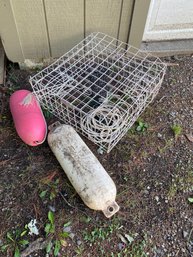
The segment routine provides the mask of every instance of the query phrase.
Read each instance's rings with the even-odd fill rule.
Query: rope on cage
[[[125,109],[120,108],[120,102],[119,105],[115,106],[111,104],[104,104],[100,106],[94,110],[90,112],[85,116],[81,120],[81,128],[88,136],[88,137],[93,139],[99,143],[112,143],[113,140],[118,137],[122,128],[127,124],[129,115],[129,112],[127,113],[129,106],[127,106],[128,108],[124,110]]]

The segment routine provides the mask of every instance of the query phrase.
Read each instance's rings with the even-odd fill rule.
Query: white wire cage
[[[160,88],[166,69],[166,65],[158,58],[152,56],[114,38],[102,33],[92,33],[72,49],[49,66],[30,78],[30,83],[37,98],[41,105],[64,122],[73,126],[76,130],[96,144],[105,151],[110,152],[111,150],[126,133],[149,103],[154,99]]]

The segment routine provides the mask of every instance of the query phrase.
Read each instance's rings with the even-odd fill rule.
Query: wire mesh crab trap
[[[118,40],[102,33],[92,33],[58,60],[29,79],[34,92],[41,105],[64,122],[71,125],[78,131],[99,146],[105,151],[109,152],[113,148],[129,129],[147,105],[151,102],[158,92],[160,87],[166,70],[166,66],[159,58],[155,58],[148,54]]]

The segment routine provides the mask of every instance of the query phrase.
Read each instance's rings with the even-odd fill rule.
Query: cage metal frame
[[[155,97],[159,90],[166,71],[166,65],[160,59],[138,49],[117,39],[100,32],[96,32],[89,35],[69,51],[50,65],[29,79],[31,85],[34,93],[41,105],[64,122],[73,126],[76,130],[96,144],[103,150],[109,153],[112,149],[126,133],[147,106]]]

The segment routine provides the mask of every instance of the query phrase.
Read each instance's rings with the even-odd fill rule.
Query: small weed
[[[148,256],[147,249],[146,250],[148,243],[147,236],[145,235],[143,240],[141,241],[134,241],[136,240],[132,237],[131,237],[128,235],[124,235],[128,237],[129,236],[130,238],[127,238],[128,242],[128,243],[125,242],[123,246],[123,249],[119,252],[113,253],[115,252],[111,252],[110,256],[113,257],[146,257]]]
[[[0,118],[2,121],[5,120],[7,120],[7,116],[6,115],[2,115]]]
[[[175,208],[173,207],[169,207],[168,210],[171,215],[175,213]]]
[[[80,219],[80,221],[88,224],[91,220],[91,218],[87,216],[81,216]]]
[[[106,239],[109,234],[107,231],[101,228],[96,228],[92,231],[90,232],[92,233],[84,232],[83,234],[84,240],[87,242],[93,243],[94,242],[99,240],[99,239],[103,240]]]
[[[45,226],[44,228],[45,234],[46,232],[46,237],[50,239],[48,244],[46,248],[46,253],[49,254],[53,249],[54,256],[58,256],[61,248],[62,246],[66,246],[67,244],[65,239],[69,237],[69,233],[64,231],[60,232],[56,231],[55,220],[54,213],[50,211],[48,213],[48,221]],[[68,222],[64,224],[64,228],[70,225],[71,223],[72,222]]]
[[[46,178],[41,181],[44,186],[45,184],[44,188],[45,186],[47,187],[43,190],[41,192],[39,195],[41,199],[45,199],[47,195],[51,201],[52,200],[58,195],[59,189],[59,184],[60,180],[58,179],[53,180],[48,177]]]
[[[16,85],[13,85],[10,81],[10,85],[9,83],[7,94],[10,95],[12,95],[15,91],[20,89],[20,87]]]
[[[174,79],[171,79],[171,83],[172,85],[176,84],[176,79],[172,78]]]
[[[168,199],[173,199],[173,198],[176,194],[178,190],[177,185],[178,184],[172,183],[169,188],[168,195]]]
[[[124,177],[123,175],[123,180],[127,182],[129,179],[126,175]]]
[[[182,177],[181,176],[176,174],[176,175],[172,180],[172,182],[169,188],[168,193],[168,199],[170,199],[171,200],[177,193],[181,191],[186,192],[190,192],[193,180],[193,174],[191,170],[190,170],[188,171],[187,171],[186,175]]]
[[[173,139],[169,139],[171,140],[165,140],[165,146],[161,148],[162,147],[158,147],[158,149],[160,153],[160,154],[164,153],[167,149],[171,147],[173,143]]]
[[[95,229],[90,232],[83,232],[83,237],[86,242],[90,242],[91,244],[95,242],[102,241],[103,241],[110,238],[108,237],[115,231],[119,228],[119,225],[117,224],[111,224],[110,226],[102,228],[103,227],[97,228],[99,227],[93,228]]]
[[[172,131],[173,131],[175,139],[176,139],[180,136],[182,131],[182,127],[179,125],[175,124],[171,126]]]
[[[50,211],[49,211],[47,216],[48,220],[45,225],[44,228],[45,233],[48,240],[49,241],[46,248],[46,252],[47,254],[51,253],[51,250],[53,252],[54,256],[58,256],[61,248],[62,246],[65,247],[67,246],[66,238],[70,237],[69,236],[69,233],[65,231],[56,229],[56,224],[54,212]],[[41,191],[39,195],[41,199],[45,199],[47,196],[51,202],[58,194],[59,192],[59,179],[54,179],[56,172],[53,172],[53,173],[46,177],[41,180],[41,188],[43,185],[43,190]],[[63,225],[63,229],[67,227],[72,223],[68,222]]]
[[[45,230],[46,234],[47,237],[49,234],[54,234],[55,232],[54,216],[54,213],[50,211],[48,213],[48,217],[49,223],[46,223],[44,230]]]
[[[78,246],[75,250],[75,251],[77,255],[75,256],[79,256],[82,257],[83,255],[82,256],[84,249],[84,247],[82,246]]]
[[[143,241],[136,243],[131,246],[131,249],[129,255],[131,257],[146,257],[148,256],[146,252],[145,251],[145,247],[146,249],[147,242],[146,237]]]
[[[6,236],[5,243],[1,246],[0,251],[4,253],[5,251],[9,252],[13,252],[14,256],[15,257],[20,257],[20,253],[21,249],[28,245],[29,243],[29,242],[25,237],[28,231],[28,229],[27,224],[23,230],[17,229],[16,229],[11,232],[7,232]]]
[[[128,130],[128,134],[130,135],[134,135],[136,130],[134,129],[136,128],[132,127]]]
[[[193,203],[193,197],[189,197],[188,200],[188,202]]]
[[[42,108],[43,113],[45,118],[48,119],[52,118],[53,116],[53,114],[48,110],[44,108]]]
[[[148,124],[143,121],[144,120],[139,119],[137,122],[136,132],[137,131],[138,132],[142,132],[142,133],[146,131],[148,127]]]
[[[141,241],[134,242],[136,241],[131,242],[131,244],[127,247],[123,249],[119,256],[122,257],[147,257],[148,255],[146,249],[148,243],[147,236],[145,235],[143,240]]]
[[[178,175],[176,175],[172,180],[172,182],[169,188],[168,194],[168,198],[169,200],[173,199],[178,192],[181,191],[185,190],[186,186],[187,186],[185,182],[186,178],[185,177],[181,177]]]

